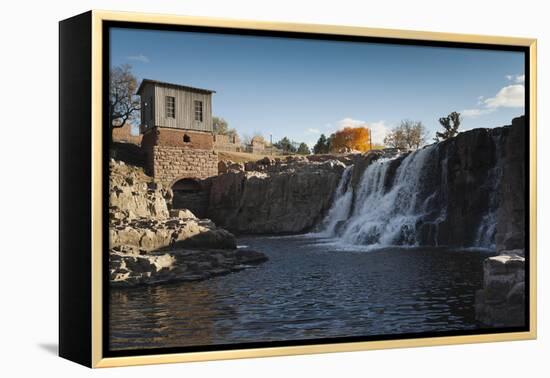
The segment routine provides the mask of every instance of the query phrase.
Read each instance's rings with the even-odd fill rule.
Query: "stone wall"
[[[213,137],[211,133],[205,132],[168,128],[160,128],[156,127],[147,131],[143,136],[142,146],[145,148],[149,148],[156,145],[176,147],[192,148],[197,149],[209,150],[213,149]]]
[[[151,151],[152,163],[152,172],[155,182],[159,182],[165,185],[171,185],[176,181],[183,178],[193,178],[204,179],[218,174],[218,158],[216,153],[211,150],[205,150],[166,146],[153,146]]]

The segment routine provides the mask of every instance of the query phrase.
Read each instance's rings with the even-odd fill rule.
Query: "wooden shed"
[[[155,127],[179,129],[207,132],[211,133],[213,130],[212,115],[212,94],[216,92],[211,90],[170,83],[147,79],[144,79],[139,86],[137,93],[141,98],[141,119],[140,132],[144,133]]]

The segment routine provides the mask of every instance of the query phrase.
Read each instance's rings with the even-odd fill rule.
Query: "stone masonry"
[[[160,183],[164,186],[169,188],[178,180],[187,178],[196,179],[204,179],[218,174],[218,158],[216,153],[213,149],[213,139],[210,133],[162,128],[154,128],[144,134],[141,146],[147,157],[147,173],[152,176],[155,182]]]
[[[217,154],[211,150],[204,150],[167,146],[153,146],[152,151],[152,167],[154,180],[167,186],[173,185],[177,180],[185,178],[191,178],[204,179],[218,174],[218,161]]]

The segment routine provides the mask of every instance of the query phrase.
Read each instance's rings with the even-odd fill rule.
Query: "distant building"
[[[260,155],[283,155],[283,151],[278,149],[271,144],[266,141],[262,136],[254,136],[250,141],[250,143],[243,145],[243,151],[246,152],[255,154]]]
[[[241,152],[242,148],[240,139],[237,134],[231,135],[213,134],[214,142],[214,149],[217,151]]]
[[[156,182],[162,183],[171,187],[180,180],[203,179],[217,174],[217,156],[214,150],[212,114],[212,95],[215,91],[176,84],[144,79],[138,89],[137,93],[141,98],[141,119],[140,132],[142,136],[141,145],[147,156],[147,169]]]
[[[256,136],[251,139],[250,148],[252,153],[257,154],[261,154],[265,152],[266,148],[266,143],[263,137],[259,136]]]

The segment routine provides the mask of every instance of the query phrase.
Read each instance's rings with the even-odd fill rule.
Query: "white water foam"
[[[447,163],[445,159],[439,164],[433,164],[440,156],[436,154],[438,145],[431,145],[410,154],[405,158],[381,159],[370,164],[364,172],[356,188],[352,187],[351,178],[354,167],[347,167],[336,190],[333,205],[320,225],[320,231],[308,235],[316,237],[333,238],[334,247],[338,246],[344,249],[350,245],[360,245],[372,249],[384,248],[389,246],[412,247],[421,245],[421,235],[425,243],[426,237],[431,241],[426,245],[437,246],[439,225],[447,219],[447,191],[443,189],[447,187]],[[494,248],[494,236],[496,225],[496,211],[498,199],[495,195],[491,195],[491,200],[486,213],[480,221],[476,238],[472,248]],[[497,167],[488,176],[486,185],[491,186],[491,193],[496,193],[500,177]],[[428,237],[422,231],[431,233]],[[433,172],[437,168],[442,172]],[[399,163],[394,159],[402,159]],[[399,165],[395,171],[395,164]]]

